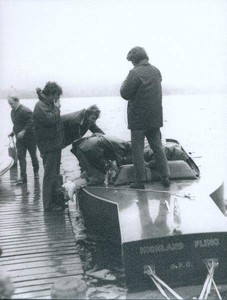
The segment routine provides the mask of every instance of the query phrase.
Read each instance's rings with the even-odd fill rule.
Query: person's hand
[[[60,99],[59,99],[55,101],[54,102],[54,106],[60,109],[61,107]]]
[[[19,132],[16,137],[18,139],[22,139],[24,137],[25,133],[25,131],[23,130]]]

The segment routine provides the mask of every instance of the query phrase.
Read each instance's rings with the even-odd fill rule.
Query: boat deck
[[[57,279],[67,277],[75,277],[79,278],[83,277],[83,270],[79,255],[77,251],[75,238],[70,220],[69,211],[59,212],[44,213],[42,199],[42,180],[43,174],[42,163],[40,160],[40,179],[34,179],[30,160],[28,160],[28,183],[18,186],[15,183],[18,176],[18,170],[14,167],[1,177],[0,188],[0,246],[3,252],[0,258],[0,267],[8,271],[15,287],[15,291],[12,299],[50,299],[50,288]]]
[[[209,169],[201,166],[201,177],[196,179],[172,180],[170,188],[163,188],[160,182],[150,182],[145,184],[145,190],[135,190],[129,189],[128,185],[116,186],[92,186],[84,188],[78,195],[79,206],[83,214],[87,230],[91,235],[98,234],[110,240],[115,244],[121,244],[121,249],[124,265],[126,285],[130,293],[134,294],[139,291],[155,288],[150,279],[144,272],[149,266],[157,275],[173,287],[186,286],[191,286],[191,295],[194,291],[194,286],[203,284],[207,276],[206,261],[217,261],[219,265],[215,273],[215,278],[226,297],[226,286],[227,270],[226,252],[227,246],[227,221],[224,215],[223,206],[223,184],[221,178],[213,179]]]

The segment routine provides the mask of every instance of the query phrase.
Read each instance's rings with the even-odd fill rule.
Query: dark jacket
[[[162,101],[162,90],[161,85],[162,77],[160,71],[155,67],[149,64],[147,60],[142,61],[131,70],[122,85],[120,91],[121,97],[128,101],[128,128],[132,130],[148,130],[155,127],[158,128],[163,126]]]
[[[93,135],[93,136],[81,138],[73,142],[73,147],[71,150],[72,153],[76,155],[76,149],[79,148],[83,152],[85,156],[89,158],[91,163],[100,169],[104,168],[104,166],[109,160],[114,161],[120,164],[121,160],[123,159],[126,154],[128,150],[128,143],[118,138],[112,136],[100,135]]]
[[[60,109],[56,107],[52,104],[48,102],[45,98],[40,98],[40,100],[36,103],[33,114],[35,129],[35,134],[38,147],[41,153],[50,152],[58,150],[63,148],[64,132],[62,123],[60,115]]]
[[[64,129],[64,133],[65,137],[64,146],[67,146],[71,144],[76,140],[83,136],[89,130],[93,133],[99,133],[104,134],[104,133],[96,124],[92,125],[89,126],[88,122],[86,121],[85,114],[86,109],[85,109],[74,112],[66,114],[61,116],[62,121]]]
[[[25,136],[27,136],[29,134],[34,134],[34,128],[32,115],[32,111],[27,107],[21,104],[20,104],[16,110],[11,110],[11,118],[14,126],[13,127],[13,132],[16,136],[20,131],[24,130],[25,132]]]

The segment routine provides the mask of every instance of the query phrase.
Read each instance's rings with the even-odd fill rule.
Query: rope
[[[215,259],[211,259],[207,261],[205,261],[205,263],[208,273],[206,279],[202,288],[202,290],[198,299],[202,300],[207,299],[210,293],[212,285],[213,285],[219,300],[223,299],[222,298],[219,292],[216,284],[214,280],[214,274],[215,268],[217,268],[219,264],[217,260]],[[163,281],[158,277],[152,269],[151,266],[147,266],[146,270],[143,272],[146,274],[150,277],[160,292],[166,299],[170,299],[163,289],[163,287],[167,289],[176,299],[184,299],[180,296]]]
[[[165,292],[162,287],[162,286],[168,290],[175,298],[179,300],[183,300],[183,298],[179,295],[163,281],[156,275],[150,266],[147,266],[147,270],[144,271],[152,280],[155,284],[161,293],[166,299],[170,299]]]
[[[190,194],[178,194],[172,193],[168,191],[155,190],[151,189],[132,189],[128,190],[127,188],[121,188],[106,186],[92,186],[93,189],[103,189],[103,188],[107,189],[107,188],[111,190],[111,189],[116,190],[125,190],[132,191],[149,192],[153,192],[167,194],[171,196],[174,196],[182,198],[187,198],[192,200],[196,197]]]
[[[206,279],[203,286],[202,290],[200,294],[199,299],[207,299],[208,296],[211,290],[212,285],[212,283],[214,287],[217,295],[218,295],[218,299],[222,299],[222,298],[219,292],[216,284],[213,277],[214,277],[214,272],[216,267],[217,268],[219,264],[216,259],[212,259],[210,260],[205,262],[208,272]]]
[[[166,299],[170,299],[165,292],[161,285],[152,277],[151,278],[152,280],[160,292]]]

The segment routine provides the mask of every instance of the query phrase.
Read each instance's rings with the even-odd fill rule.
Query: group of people
[[[99,109],[95,104],[88,108],[61,116],[60,107],[61,109],[60,98],[62,94],[62,88],[55,82],[47,82],[43,89],[37,89],[38,100],[33,111],[21,104],[18,98],[12,95],[7,99],[12,109],[11,114],[13,125],[13,130],[10,136],[15,135],[21,175],[17,183],[22,184],[27,182],[26,167],[26,150],[30,152],[34,173],[34,177],[38,178],[39,165],[36,152],[37,145],[43,161],[44,170],[43,185],[43,202],[45,210],[57,210],[62,209],[54,202],[54,190],[57,177],[60,173],[61,150],[72,143],[72,153],[78,158],[81,169],[81,178],[93,184],[104,180],[105,174],[110,166],[117,169],[123,163],[127,156],[131,155],[134,168],[134,181],[129,187],[137,189],[144,189],[145,175],[144,148],[144,141],[146,137],[154,156],[155,163],[158,169],[163,186],[170,187],[168,163],[161,140],[161,134],[160,129],[163,125],[161,74],[157,68],[150,64],[146,51],[141,47],[134,47],[129,51],[127,58],[134,66],[121,86],[120,91],[122,98],[128,101],[128,127],[131,131],[131,142],[126,142],[115,137],[108,136],[95,124],[100,115]],[[92,131],[92,136],[87,138],[83,137],[88,130]]]

